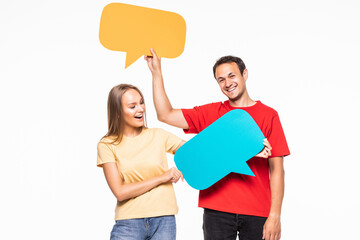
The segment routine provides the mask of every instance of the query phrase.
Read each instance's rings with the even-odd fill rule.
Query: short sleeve
[[[159,129],[164,138],[165,148],[166,152],[173,154],[175,153],[175,151],[179,146],[183,140],[175,135],[162,129]]]
[[[111,145],[103,142],[99,142],[97,146],[97,166],[101,168],[104,163],[113,162],[115,162],[116,161],[115,156],[111,148]]]
[[[184,133],[199,133],[209,125],[218,119],[222,114],[219,113],[222,103],[220,102],[216,102],[218,103],[212,103],[195,107],[191,109],[181,109],[184,117],[188,124],[189,128],[190,129],[184,129]]]
[[[290,153],[286,139],[278,114],[276,113],[273,117],[271,121],[271,125],[270,130],[268,134],[268,136],[266,136],[272,147],[271,153],[272,151],[272,157],[286,156],[290,154]]]
[[[197,107],[195,107],[191,109],[181,109],[184,117],[189,127],[188,129],[184,129],[184,133],[197,133],[201,132],[197,129],[200,129],[200,123],[199,118],[200,120],[201,114],[200,109]]]

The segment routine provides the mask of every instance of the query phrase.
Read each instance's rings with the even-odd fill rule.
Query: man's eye
[[[236,76],[234,75],[229,76],[232,78]]]

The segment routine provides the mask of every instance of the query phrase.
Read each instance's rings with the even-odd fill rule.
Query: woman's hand
[[[175,167],[173,167],[167,171],[162,175],[163,183],[165,183],[169,182],[169,181],[173,183],[177,183],[180,178],[181,178],[183,182],[184,179],[182,173]]]
[[[175,183],[181,178],[183,179],[182,173],[174,167],[170,169],[163,174],[146,180],[133,183],[124,183],[122,178],[120,176],[116,164],[112,162],[108,163],[104,163],[103,166],[105,177],[112,192],[119,202],[132,198],[139,196],[164,183],[171,182]]]
[[[259,154],[255,155],[255,157],[268,158],[271,156],[271,152],[272,148],[270,144],[266,138],[265,138],[263,143],[265,147]]]

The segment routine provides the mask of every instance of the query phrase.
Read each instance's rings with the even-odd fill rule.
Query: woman
[[[137,87],[127,84],[119,84],[110,91],[108,99],[108,132],[98,144],[98,152],[97,165],[103,169],[108,185],[117,199],[117,204],[115,212],[115,218],[116,222],[111,233],[111,240],[124,239],[129,240],[134,239],[171,240],[176,238],[176,225],[174,216],[178,210],[172,183],[176,183],[182,176],[181,172],[175,168],[168,169],[166,152],[174,154],[184,141],[176,136],[161,129],[150,129],[145,126],[145,107],[143,95]]]

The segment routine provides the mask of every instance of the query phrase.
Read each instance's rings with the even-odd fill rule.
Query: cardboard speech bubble
[[[190,140],[177,150],[174,157],[175,163],[178,169],[182,172],[185,179],[190,186],[196,189],[201,190],[208,188],[231,172],[254,176],[246,161],[258,154],[264,147],[263,142],[265,137],[256,123],[250,115],[244,110],[237,109],[229,112],[224,115]]]
[[[151,55],[148,49],[152,48],[156,50],[159,57],[174,58],[180,56],[184,50],[186,34],[186,23],[182,16],[176,13],[155,9],[120,3],[111,3],[104,7],[101,17],[100,23],[99,38],[102,45],[109,50],[127,52],[126,58],[125,69],[143,55]]]

